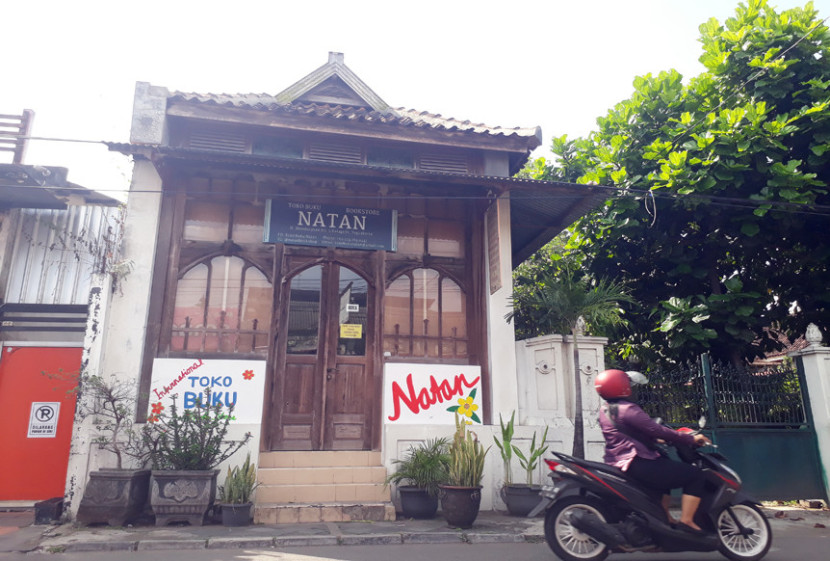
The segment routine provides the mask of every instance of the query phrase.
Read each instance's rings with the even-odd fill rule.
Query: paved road
[[[31,553],[27,554],[13,553],[0,554],[1,561],[154,561],[170,559],[177,561],[419,561],[426,559],[438,561],[499,561],[510,560],[533,561],[552,561],[556,559],[545,544],[516,543],[512,544],[456,544],[343,546],[288,548],[273,550],[215,550],[112,552],[90,553]],[[830,555],[830,528],[817,528],[814,521],[772,520],[774,544],[764,561],[826,561]],[[670,554],[613,554],[608,561],[712,561],[725,559],[717,553],[674,553]]]

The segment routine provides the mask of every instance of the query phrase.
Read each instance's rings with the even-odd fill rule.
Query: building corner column
[[[806,335],[809,346],[804,349],[789,354],[789,356],[797,359],[800,363],[803,373],[806,386],[806,396],[809,401],[806,405],[810,408],[812,421],[817,438],[820,458],[822,465],[822,474],[826,494],[830,497],[830,480],[827,475],[830,467],[830,348],[821,345],[821,332],[814,324],[809,324]]]

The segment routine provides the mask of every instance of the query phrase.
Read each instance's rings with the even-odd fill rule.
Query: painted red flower
[[[250,380],[254,377],[254,373],[253,370],[245,370],[242,375],[245,380]]]
[[[147,421],[150,423],[154,423],[160,421],[160,417],[157,415],[150,415],[149,417],[148,415]]]
[[[153,416],[157,416],[161,414],[164,409],[164,407],[161,402],[157,402],[152,405],[152,414]]]

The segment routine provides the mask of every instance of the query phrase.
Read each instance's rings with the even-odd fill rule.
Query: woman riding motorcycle
[[[655,422],[635,403],[629,399],[632,395],[632,384],[644,384],[648,381],[644,374],[611,369],[600,373],[595,380],[595,388],[601,397],[606,400],[600,410],[599,421],[606,444],[604,462],[621,469],[643,485],[662,493],[662,504],[669,518],[670,490],[682,486],[681,517],[676,527],[697,534],[702,530],[693,520],[700,503],[704,488],[704,477],[701,470],[689,464],[674,461],[660,454],[654,445],[661,440],[690,446],[703,446],[712,442],[702,434],[689,435],[678,432]]]

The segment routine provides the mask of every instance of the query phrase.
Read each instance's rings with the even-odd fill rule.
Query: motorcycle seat
[[[614,474],[623,477],[627,476],[620,468],[603,463],[590,461],[577,458],[572,458],[572,461],[578,465],[598,471],[601,471]]]

